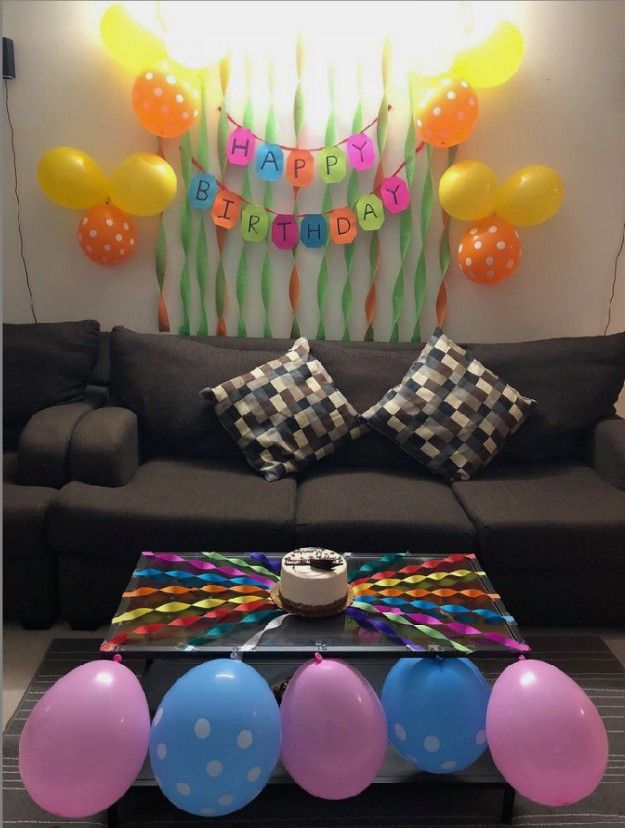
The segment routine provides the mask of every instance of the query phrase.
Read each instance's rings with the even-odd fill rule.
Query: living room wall
[[[446,329],[459,340],[501,341],[602,333],[605,328],[616,257],[625,217],[625,59],[622,46],[625,4],[590,0],[586,2],[504,3],[503,16],[516,22],[525,37],[526,53],[520,72],[502,87],[481,91],[479,127],[459,149],[458,159],[477,158],[491,165],[501,180],[525,164],[542,163],[555,167],[565,182],[566,196],[560,212],[546,224],[522,230],[523,262],[516,276],[487,288],[467,281],[453,261],[447,282],[449,302]],[[139,219],[139,247],[131,260],[120,267],[103,268],[84,257],[76,242],[77,215],[47,202],[37,187],[35,169],[42,152],[55,145],[74,145],[92,154],[107,171],[132,151],[154,151],[156,140],[140,127],[129,104],[132,80],[110,57],[99,41],[98,21],[107,3],[7,1],[3,5],[3,33],[15,40],[17,79],[9,81],[9,106],[14,128],[24,250],[39,321],[94,317],[106,328],[120,323],[143,331],[157,330],[154,254],[157,219]],[[308,31],[307,138],[322,140],[328,111],[318,91],[322,66],[331,58],[339,78],[336,109],[338,134],[349,134],[357,92],[354,63],[364,66],[362,98],[366,122],[377,114],[381,91],[378,66],[382,37],[379,22],[381,14],[391,35],[416,26],[427,3],[370,3],[348,33],[329,24],[331,57],[315,46],[315,34]],[[286,9],[281,3],[265,6],[277,19],[263,22],[261,42],[242,42],[235,17],[254,14],[250,4],[212,3],[211,31],[224,31],[236,55],[248,57],[256,73],[271,52],[279,71],[275,101],[279,127],[287,142],[292,130],[293,71],[287,72],[292,44],[278,37]],[[17,228],[9,133],[6,117],[3,126],[3,254],[5,322],[32,321]],[[164,294],[175,331],[181,310],[179,283],[182,253],[174,210],[167,221],[168,267]],[[289,335],[288,282],[292,254],[272,251],[274,287],[273,330],[276,335]],[[378,285],[375,338],[388,339],[391,326],[391,296],[398,264],[392,253],[383,256]],[[434,324],[438,274],[439,213],[436,209],[427,242],[428,290],[421,320],[422,333],[428,334]],[[342,250],[329,250],[328,339],[341,337],[340,292],[345,275]],[[301,329],[313,337],[318,323],[315,262],[302,272]],[[625,329],[625,254],[620,258],[609,331]],[[357,247],[354,271],[354,307],[362,307],[368,282],[368,247]],[[228,331],[236,331],[235,277],[238,239],[225,266],[231,301],[227,309]],[[259,281],[254,279],[247,310],[248,333],[261,334],[262,322]],[[319,16],[319,5],[298,4],[305,41],[306,21]],[[405,131],[389,129],[391,149],[400,159]],[[408,339],[414,323],[408,305],[400,322],[400,337]],[[353,312],[352,337],[364,336],[364,316]],[[452,221],[452,251],[464,226]],[[400,101],[401,69],[394,76],[393,95]],[[447,153],[439,150],[434,172],[443,170]],[[256,250],[249,258],[252,275],[262,260]],[[243,109],[243,93],[229,102],[230,109]],[[167,155],[176,167],[177,147]],[[399,117],[406,103],[396,103]],[[209,329],[215,320],[209,309]]]

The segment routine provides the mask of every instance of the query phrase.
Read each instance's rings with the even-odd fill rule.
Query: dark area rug
[[[130,791],[119,805],[120,825],[167,828],[183,825],[218,825],[227,828],[407,828],[480,828],[499,824],[501,792],[496,790],[446,787],[428,790],[420,785],[373,785],[357,798],[340,802],[314,799],[294,785],[274,785],[267,787],[251,805],[231,816],[212,820],[197,818],[177,810],[154,788],[138,788]],[[610,758],[605,778],[595,794],[569,809],[546,809],[517,796],[513,826],[526,828],[625,825],[625,671],[600,638],[542,636],[529,640],[535,657],[554,663],[581,685],[599,709],[609,734]],[[18,738],[30,711],[43,694],[57,679],[85,661],[98,657],[99,639],[58,639],[53,642],[4,733],[3,826],[55,826],[65,825],[107,826],[106,813],[83,820],[60,820],[37,808],[24,789],[18,773]],[[476,661],[491,684],[510,660],[485,659]],[[144,663],[127,659],[123,663],[139,672]]]

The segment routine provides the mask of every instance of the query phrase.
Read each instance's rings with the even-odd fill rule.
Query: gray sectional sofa
[[[297,546],[319,544],[341,551],[376,555],[408,549],[421,555],[475,551],[516,619],[525,624],[619,625],[625,622],[618,589],[625,577],[625,421],[614,416],[614,403],[625,379],[625,334],[507,344],[468,344],[469,349],[488,367],[537,403],[536,410],[490,465],[470,481],[449,484],[426,471],[394,445],[373,431],[298,475],[268,483],[245,463],[240,452],[198,391],[246,371],[288,349],[290,340],[228,339],[140,334],[118,327],[101,338],[101,353],[95,373],[99,384],[108,386],[108,402],[92,407],[75,420],[65,452],[65,475],[47,488],[38,509],[20,514],[5,501],[5,522],[36,536],[43,556],[57,567],[61,615],[78,628],[92,628],[109,620],[141,550],[182,551],[203,550],[285,552]],[[400,380],[421,349],[417,344],[311,342],[311,348],[357,411],[363,411]],[[5,558],[24,554],[5,545]],[[9,481],[5,486],[31,489]]]

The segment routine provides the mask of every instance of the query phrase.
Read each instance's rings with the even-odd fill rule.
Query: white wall
[[[460,148],[459,158],[478,158],[492,165],[501,178],[528,163],[546,163],[558,169],[566,185],[566,197],[559,215],[542,226],[522,230],[523,264],[517,275],[493,289],[472,285],[454,265],[448,281],[449,297],[448,332],[459,339],[491,341],[594,334],[604,331],[614,263],[625,215],[625,2],[537,2],[508,4],[526,39],[526,55],[520,72],[502,88],[480,91],[481,118],[472,137]],[[87,261],[76,244],[75,229],[79,216],[47,202],[36,187],[36,162],[45,149],[64,143],[85,149],[109,170],[129,152],[154,149],[155,140],[140,127],[132,114],[129,91],[132,81],[100,45],[97,27],[103,3],[4,1],[3,33],[15,40],[17,79],[9,82],[10,105],[15,129],[25,251],[40,321],[95,317],[106,327],[121,323],[142,331],[156,330],[157,289],[153,266],[156,219],[139,219],[139,247],[133,259],[121,268],[104,268]],[[376,115],[379,99],[378,51],[382,35],[413,25],[405,16],[418,14],[418,3],[371,2],[348,56],[335,55],[339,74],[337,114],[339,135],[349,134],[355,101],[354,53],[365,68],[365,121]],[[3,153],[4,304],[6,322],[29,322],[29,306],[19,254],[7,129],[5,122]],[[327,110],[324,73],[327,54],[309,42],[306,76],[307,116],[304,141],[323,140]],[[390,329],[390,296],[396,272],[397,221],[390,218],[384,230],[376,337],[386,339]],[[293,56],[288,37],[276,52],[279,82],[276,98],[285,143],[292,137]],[[237,91],[243,45],[236,40],[237,3],[210,3],[213,31],[222,24],[235,50],[231,109],[240,119],[242,98]],[[178,206],[173,206],[167,219],[169,258],[166,295],[174,330],[180,320]],[[313,336],[317,321],[315,283],[319,257],[298,251],[302,272],[302,331]],[[396,73],[392,94],[394,106],[387,163],[390,170],[401,160],[407,113],[401,74]],[[276,335],[289,333],[287,286],[291,255],[274,252],[277,299],[273,313]],[[329,249],[331,280],[327,328],[329,337],[340,336],[341,324],[338,301],[345,274],[341,250]],[[363,336],[362,302],[369,277],[366,239],[361,238],[354,280],[353,337]],[[430,281],[422,328],[428,334],[434,322],[439,225],[437,214],[428,248]],[[266,91],[263,85],[264,53],[252,48],[257,131],[264,131]],[[250,334],[261,331],[257,268],[262,252],[251,252],[252,284],[246,315]],[[625,255],[621,257],[610,331],[625,329]],[[410,279],[400,333],[406,338],[413,326]],[[302,196],[300,208],[312,210],[321,202],[318,189]],[[228,281],[233,284],[239,242],[230,245]],[[231,331],[237,313],[232,290],[228,316]],[[455,243],[464,225],[454,222],[451,235]],[[165,150],[174,164],[177,154],[174,141]],[[294,8],[278,3],[284,17]]]

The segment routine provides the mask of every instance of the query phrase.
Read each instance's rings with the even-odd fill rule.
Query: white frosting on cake
[[[280,593],[283,598],[291,603],[313,608],[331,605],[345,598],[347,594],[347,569],[345,558],[336,552],[312,547],[299,549],[289,553],[282,559],[281,570]],[[314,564],[315,559],[322,564],[336,563],[333,567],[328,569],[316,568]],[[307,563],[312,560],[314,565]]]

